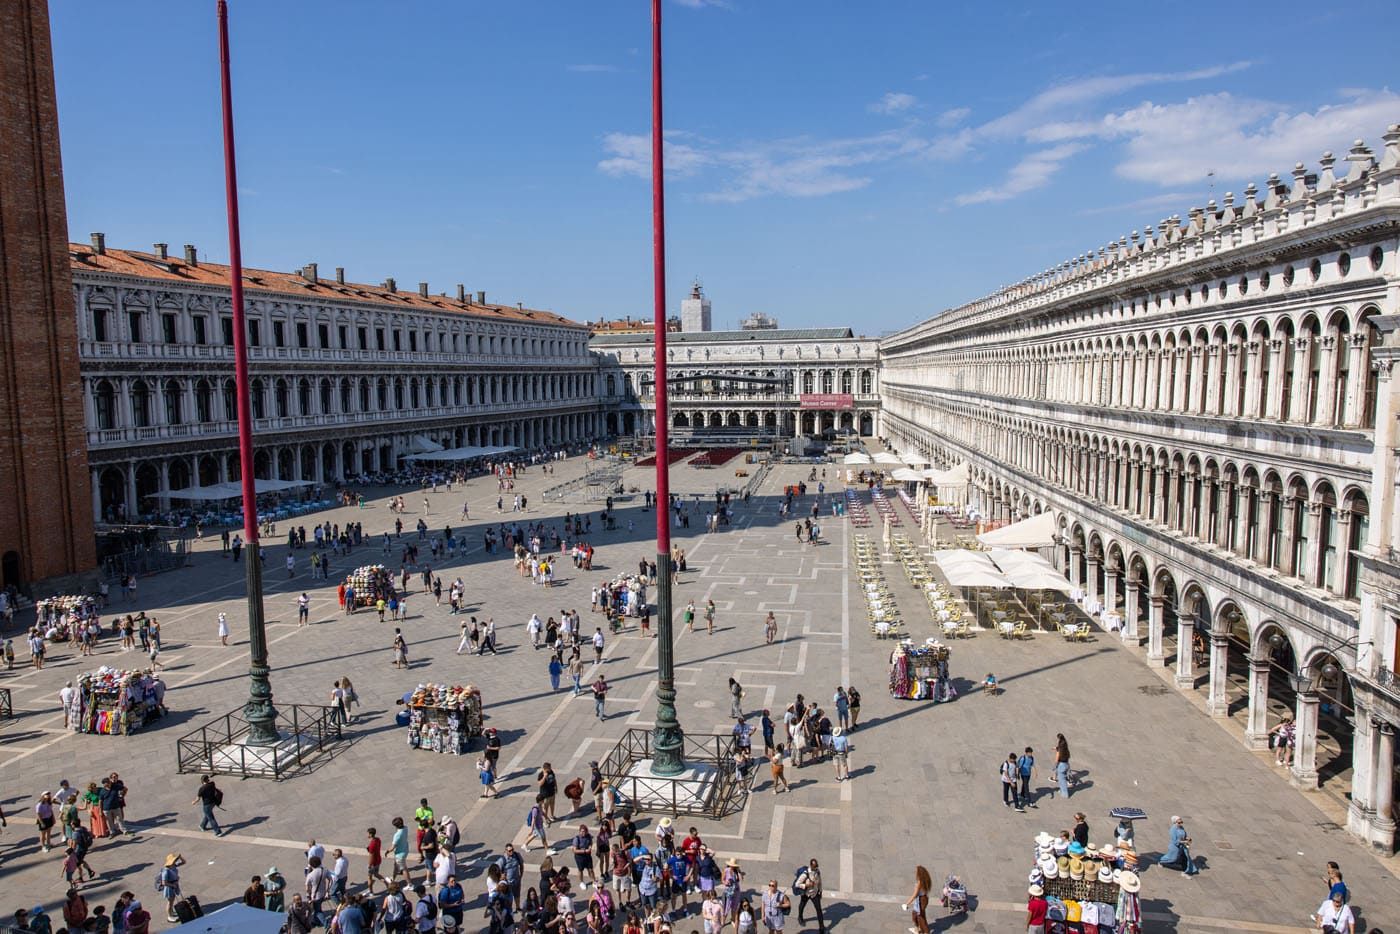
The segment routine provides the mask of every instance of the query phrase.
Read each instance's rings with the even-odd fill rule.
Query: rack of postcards
[[[1039,890],[1048,903],[1047,919],[1081,926],[1083,930],[1109,930],[1117,934],[1141,934],[1140,878],[1136,872],[1136,856],[1130,851],[1120,851],[1110,845],[1101,848],[1055,838],[1043,831],[1035,840],[1034,864],[1029,877],[1032,896]]]
[[[105,666],[91,672],[81,674],[67,704],[65,716],[68,727],[77,732],[110,735],[129,735],[161,715],[154,677],[140,671],[127,671]]]
[[[915,645],[910,639],[904,639],[891,654],[889,681],[890,694],[894,698],[945,702],[953,699],[958,695],[949,676],[950,648],[931,638],[923,645]]]
[[[457,686],[422,684],[404,700],[409,715],[408,743],[411,748],[443,754],[461,755],[466,751],[471,738],[480,735],[483,729],[483,711],[480,691],[473,685]]]

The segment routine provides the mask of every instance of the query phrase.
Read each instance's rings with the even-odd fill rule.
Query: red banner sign
[[[849,410],[854,408],[853,394],[837,394],[825,393],[823,394],[800,394],[799,399],[799,409],[844,410]]]

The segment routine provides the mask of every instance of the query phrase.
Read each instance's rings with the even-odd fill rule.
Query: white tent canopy
[[[231,481],[206,487],[193,487],[167,491],[165,495],[170,498],[194,501],[210,501],[240,498],[243,493],[241,482]],[[257,494],[275,492],[312,485],[313,481],[296,481],[261,479],[255,479],[255,490]]]
[[[478,458],[495,456],[521,450],[515,446],[472,446],[466,447],[406,455],[403,460],[412,461],[444,462],[468,460]]]
[[[174,932],[181,934],[277,934],[286,919],[285,914],[255,908],[239,903],[233,903],[189,922],[165,929],[167,934]]]
[[[907,467],[901,467],[892,471],[891,475],[894,480],[899,481],[918,482],[924,479],[921,472]]]
[[[977,539],[983,544],[995,547],[1016,549],[1050,547],[1054,544],[1055,524],[1054,514],[1045,512],[980,535]]]
[[[935,561],[944,575],[953,586],[964,587],[984,587],[1010,589],[1015,585],[995,567],[989,557],[984,553],[958,549],[936,551],[933,555]]]
[[[903,460],[893,453],[886,451],[881,451],[874,455],[873,459],[874,463],[885,465],[897,465],[904,466]]]
[[[444,450],[443,446],[422,435],[415,435],[412,440],[410,446],[410,452],[415,454],[440,452]]]
[[[859,452],[854,452],[846,455],[843,460],[843,464],[848,465],[868,465],[873,462],[869,455]]]
[[[1069,581],[1060,573],[1043,556],[1029,552],[1000,549],[993,549],[990,553],[991,559],[1012,582],[1018,588],[1032,590],[1054,590],[1068,593],[1071,588]]]
[[[931,469],[924,471],[924,476],[938,487],[949,487],[966,486],[969,481],[969,468],[965,462],[947,470]]]

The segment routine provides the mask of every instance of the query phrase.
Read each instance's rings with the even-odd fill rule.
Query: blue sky
[[[1400,24],[1400,4],[981,4],[760,0],[665,0],[668,294],[672,314],[697,275],[714,303],[716,328],[759,310],[790,326],[849,325],[868,335],[900,328],[1224,194],[1333,149],[1340,158],[1357,136],[1378,148],[1386,125],[1400,121],[1393,39]],[[486,290],[491,300],[552,309],[579,320],[651,314],[649,151],[649,25],[647,0],[497,3],[231,0],[233,63],[245,263],[280,269],[344,266],[352,280]],[[195,243],[208,259],[226,260],[214,2],[50,0],[70,227],[74,240],[101,229],[113,246]]]

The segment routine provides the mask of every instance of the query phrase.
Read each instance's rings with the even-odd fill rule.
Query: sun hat
[[[266,875],[274,875],[279,874],[279,869],[275,866],[270,866],[266,872]]]
[[[1098,877],[1098,882],[1107,884],[1113,881],[1112,875],[1113,871],[1110,867],[1104,866],[1099,870]]]
[[[1119,886],[1123,891],[1131,894],[1139,892],[1141,888],[1140,880],[1136,873],[1124,871],[1119,878]]]
[[[1083,861],[1077,858],[1070,859],[1070,871],[1069,876],[1071,880],[1080,881],[1084,879],[1084,866]]]
[[[167,867],[174,865],[177,861],[181,859],[181,855],[177,853],[169,853],[165,859],[164,865]]]
[[[1036,844],[1041,847],[1048,847],[1052,845],[1055,839],[1052,835],[1045,831],[1041,831],[1035,838]]]
[[[1090,844],[1085,848],[1087,855],[1092,856],[1096,856],[1099,852],[1099,848],[1095,844]]]
[[[1173,815],[1170,820],[1171,823],[1177,823],[1182,821],[1182,817],[1175,815]]]
[[[669,828],[672,824],[671,818],[667,817],[660,820],[660,826],[663,828]]]
[[[1117,855],[1117,851],[1112,844],[1105,844],[1100,850],[1100,856],[1107,859],[1114,859]]]
[[[736,858],[732,857],[724,864],[730,868],[740,868],[740,863]]]
[[[1073,841],[1069,846],[1068,851],[1072,856],[1082,856],[1086,853],[1084,846],[1077,841]]]
[[[1070,864],[1070,858],[1066,856],[1062,856],[1057,859],[1057,865],[1059,872],[1063,875],[1067,874]]]
[[[843,729],[839,726],[833,727],[832,736],[839,736],[843,735]]]
[[[1028,894],[1035,897],[1043,896],[1044,892],[1043,887],[1037,884],[1031,884],[1028,889]]]
[[[1054,879],[1059,878],[1058,864],[1051,860],[1043,860],[1039,865],[1040,872],[1045,879]]]

